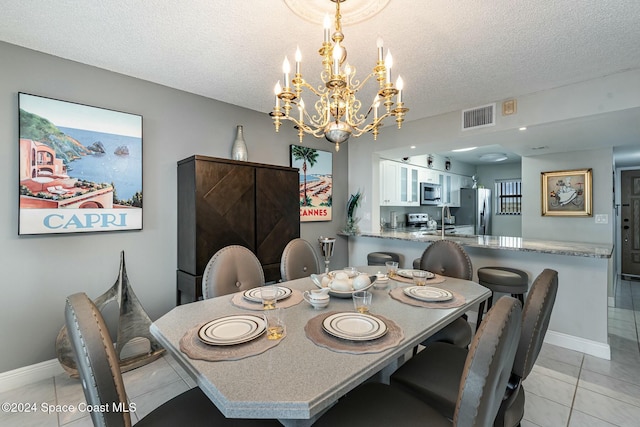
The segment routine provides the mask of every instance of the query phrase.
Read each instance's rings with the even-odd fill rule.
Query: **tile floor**
[[[575,427],[640,426],[640,353],[638,331],[640,327],[640,282],[622,280],[617,288],[616,308],[609,308],[609,335],[613,360],[608,361],[551,345],[545,344],[530,375],[524,383],[526,394],[525,417],[521,427],[542,426],[556,427],[563,426]],[[0,412],[0,427],[52,426],[80,427],[93,426],[87,413],[62,411],[49,413],[42,411],[42,403],[53,405],[77,405],[85,400],[79,382],[63,374],[1,394],[0,402],[38,402],[36,413],[10,414]],[[124,374],[125,384],[130,400],[136,404],[136,411],[132,417],[134,422],[165,401],[196,385],[171,357],[166,356],[153,363]]]

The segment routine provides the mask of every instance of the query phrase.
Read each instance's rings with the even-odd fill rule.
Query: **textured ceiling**
[[[370,71],[375,61],[377,36],[381,36],[394,57],[393,76],[402,75],[405,82],[404,101],[411,108],[407,121],[463,109],[640,67],[640,0],[515,0],[511,1],[441,0],[392,0],[380,13],[365,21],[343,27],[349,63],[357,65],[359,76]],[[292,60],[297,44],[303,52],[303,72],[307,80],[317,84],[322,27],[294,14],[282,0],[147,0],[143,1],[3,0],[0,18],[0,40],[262,112],[269,112],[273,106],[272,87],[281,76],[281,66],[285,53]],[[332,13],[335,4],[327,0],[327,12]],[[350,3],[346,0],[341,9],[347,10]]]

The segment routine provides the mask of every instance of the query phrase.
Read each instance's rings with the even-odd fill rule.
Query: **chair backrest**
[[[205,268],[202,281],[202,294],[204,299],[211,298],[253,288],[264,285],[265,281],[262,267],[256,256],[248,248],[238,245],[231,245],[221,249],[212,256]]]
[[[522,317],[522,330],[514,363],[513,374],[524,380],[532,370],[542,346],[556,297],[558,286],[558,272],[551,269],[545,269],[534,281],[530,287],[524,307]]]
[[[499,299],[489,312],[483,321],[470,346],[463,372],[454,417],[454,426],[492,426],[503,398],[514,360],[521,328],[521,315],[522,311],[520,302],[513,297],[504,297]]]
[[[128,410],[127,399],[118,359],[109,333],[100,311],[84,292],[71,295],[67,298],[65,312],[65,319],[69,340],[74,354],[84,393],[87,403],[92,406],[106,405],[110,411],[90,411],[91,416],[94,426],[117,427],[131,427],[131,420]],[[127,410],[117,411],[112,410],[118,405]]]
[[[319,259],[312,245],[307,241],[301,238],[297,238],[290,241],[283,250],[280,267],[281,277],[283,281],[287,281],[309,276],[311,274],[317,274],[320,272]]]
[[[473,269],[471,261],[468,255],[460,245],[455,242],[448,240],[439,240],[430,244],[423,253],[420,264],[420,269],[427,270],[445,276],[468,280],[472,280],[473,276]]]

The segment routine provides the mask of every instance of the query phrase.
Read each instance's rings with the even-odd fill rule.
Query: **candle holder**
[[[336,239],[334,238],[320,236],[318,240],[324,257],[325,269],[325,274],[329,272],[330,259],[333,255],[334,245]]]

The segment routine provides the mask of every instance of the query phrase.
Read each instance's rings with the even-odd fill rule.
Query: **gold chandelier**
[[[397,79],[395,87],[391,81],[392,56],[388,49],[383,61],[383,43],[380,37],[377,41],[377,61],[373,71],[361,81],[355,78],[355,67],[346,63],[347,52],[342,43],[344,36],[341,29],[340,3],[347,0],[330,0],[336,3],[335,24],[335,32],[330,36],[330,17],[326,15],[324,21],[324,40],[319,52],[322,59],[323,69],[320,75],[323,84],[316,89],[304,80],[301,73],[301,54],[298,47],[295,57],[295,76],[290,80],[291,67],[286,56],[283,65],[284,87],[278,82],[275,86],[275,107],[271,113],[277,133],[283,120],[293,121],[301,143],[306,132],[317,138],[324,137],[334,145],[337,152],[340,144],[347,141],[350,136],[358,137],[367,132],[372,132],[375,141],[385,118],[393,116],[400,129],[407,110],[402,101],[403,82],[401,76]],[[380,86],[375,97],[366,112],[361,112],[362,102],[355,96],[371,78],[375,78]],[[310,113],[305,107],[302,94],[304,87],[317,97],[314,106],[315,112]],[[382,103],[382,111],[378,111]],[[394,95],[396,99],[395,105],[393,99]]]

